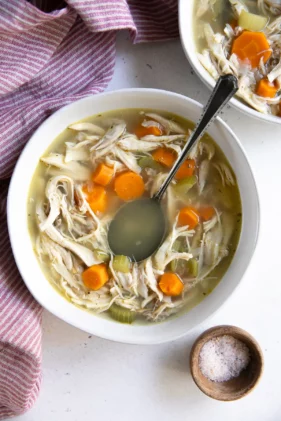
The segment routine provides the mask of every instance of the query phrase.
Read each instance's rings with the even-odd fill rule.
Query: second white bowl
[[[194,11],[195,3],[199,0],[179,0],[179,21],[180,35],[183,49],[191,65],[201,80],[212,90],[216,82],[200,62],[197,55],[198,51],[196,45],[194,35]],[[281,124],[281,117],[261,113],[255,110],[242,101],[237,98],[233,98],[230,102],[235,108],[255,118],[272,123]]]

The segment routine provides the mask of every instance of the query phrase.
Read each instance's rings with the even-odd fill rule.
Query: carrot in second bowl
[[[236,38],[235,38],[232,45],[231,54],[236,54],[238,58],[242,61],[246,61],[250,64],[252,68],[258,68],[261,58],[263,58],[263,62],[266,63],[270,57],[272,53],[270,46],[266,37],[264,33],[260,32],[245,31]]]

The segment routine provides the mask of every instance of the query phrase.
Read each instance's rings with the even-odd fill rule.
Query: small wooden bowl
[[[262,374],[264,362],[263,359],[263,355],[260,347],[254,338],[244,330],[234,326],[230,326],[224,325],[211,328],[204,332],[195,342],[191,350],[190,357],[190,368],[193,379],[200,390],[208,396],[214,399],[224,401],[231,401],[239,399],[245,396],[252,391],[257,384]],[[234,337],[246,344],[249,349],[251,358],[249,365],[243,370],[239,376],[230,380],[223,382],[214,382],[205,377],[202,373],[199,367],[199,357],[202,346],[208,341],[216,337],[222,336],[224,335],[229,335]]]

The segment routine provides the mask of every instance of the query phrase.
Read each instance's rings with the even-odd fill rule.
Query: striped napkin
[[[6,418],[23,413],[33,405],[39,392],[41,372],[41,308],[33,299],[27,290],[14,263],[8,237],[6,222],[6,199],[9,181],[15,163],[24,145],[36,127],[48,116],[62,106],[80,98],[103,91],[112,77],[115,60],[115,39],[117,30],[128,29],[134,43],[172,39],[178,36],[177,15],[177,0],[73,0],[59,1],[61,8],[47,14],[34,5],[35,0],[0,0],[0,208],[0,402],[0,419]],[[47,5],[47,0],[36,0],[43,4]]]

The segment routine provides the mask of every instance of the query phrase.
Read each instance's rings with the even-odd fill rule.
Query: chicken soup
[[[124,255],[114,255],[109,247],[107,235],[110,222],[123,204],[141,197],[151,197],[157,192],[193,129],[193,123],[169,113],[150,110],[129,109],[109,112],[70,125],[50,146],[41,158],[31,183],[28,201],[29,228],[36,255],[46,277],[59,292],[76,306],[124,323],[158,322],[175,314],[189,310],[205,298],[219,283],[230,264],[239,240],[241,221],[241,204],[236,177],[224,154],[208,134],[195,146],[176,174],[163,199],[163,203],[168,223],[168,229],[162,244],[154,254],[145,260],[137,263]],[[131,232],[126,226],[120,239],[122,243]],[[149,230],[150,220],[142,227]]]

